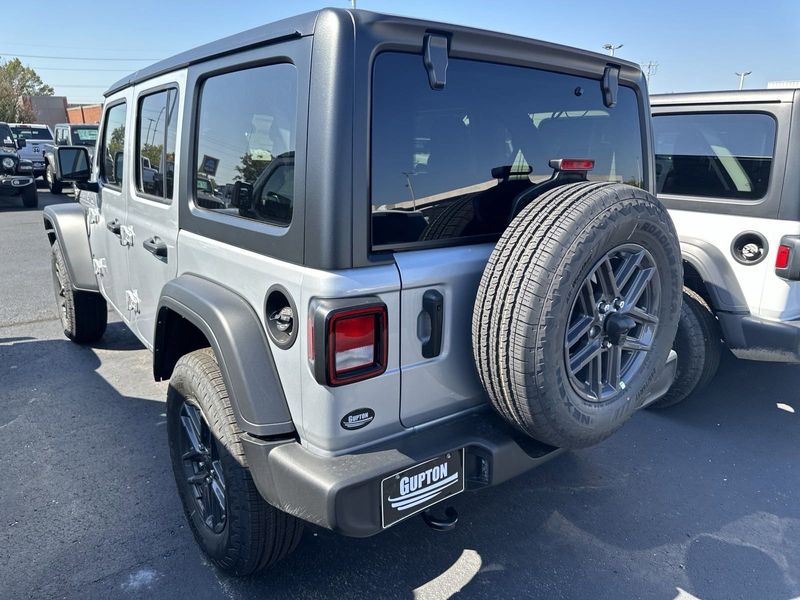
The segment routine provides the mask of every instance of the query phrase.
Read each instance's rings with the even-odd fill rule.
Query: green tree
[[[35,116],[29,108],[22,103],[22,96],[53,95],[54,91],[52,87],[44,83],[38,74],[31,68],[24,65],[17,57],[7,61],[0,61],[0,121],[15,122],[29,122],[35,120]]]
[[[237,181],[242,181],[250,183],[255,182],[258,177],[270,161],[271,160],[258,160],[254,158],[252,154],[249,152],[241,157],[241,164],[235,167],[235,170],[240,174],[233,178]]]

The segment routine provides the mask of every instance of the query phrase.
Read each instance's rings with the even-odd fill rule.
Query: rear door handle
[[[152,254],[157,257],[167,257],[168,251],[167,244],[157,236],[153,236],[143,242],[143,247]]]
[[[121,223],[118,218],[106,223],[107,229],[117,236],[120,236],[121,227]]]
[[[441,352],[443,328],[443,296],[438,290],[430,289],[423,294],[423,313],[427,314],[430,320],[431,328],[430,335],[422,345],[422,356],[425,358],[432,358],[438,356]]]

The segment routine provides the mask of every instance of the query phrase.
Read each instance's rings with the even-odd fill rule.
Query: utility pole
[[[603,45],[603,49],[607,50],[610,56],[615,56],[615,51],[618,49],[623,47],[623,44],[615,45],[611,43],[607,43]]]
[[[644,67],[646,79],[649,85],[652,76],[656,74],[659,64],[657,61],[652,61],[652,60],[647,63],[642,65]]]
[[[753,71],[743,71],[742,73],[738,72],[734,73],[739,77],[739,85],[738,89],[741,90],[743,89],[744,81],[745,77],[750,75]]]

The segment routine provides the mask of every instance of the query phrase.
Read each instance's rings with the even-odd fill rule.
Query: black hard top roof
[[[313,34],[316,22],[322,13],[330,11],[348,15],[354,27],[367,26],[377,21],[388,20],[449,31],[467,31],[495,36],[499,35],[520,40],[533,41],[528,38],[473,28],[425,21],[407,17],[375,13],[369,11],[334,8],[326,8],[320,10],[306,13],[264,25],[200,46],[150,65],[123,78],[111,86],[105,93],[106,97],[129,86],[151,79],[160,75],[217,57],[284,39],[297,38]],[[610,57],[599,53],[543,42],[538,42],[558,49],[571,51],[605,61],[610,60],[617,64],[640,69],[635,63]]]

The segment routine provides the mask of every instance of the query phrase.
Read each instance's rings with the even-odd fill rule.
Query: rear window
[[[12,131],[17,138],[23,138],[27,140],[38,141],[52,141],[52,136],[50,130],[46,127],[13,126]]]
[[[515,198],[535,184],[553,176],[548,161],[559,158],[591,158],[596,163],[588,179],[621,182],[643,187],[643,153],[638,102],[634,90],[620,86],[616,108],[605,108],[598,80],[520,67],[450,58],[445,90],[431,90],[421,56],[401,53],[383,53],[376,58],[373,75],[371,188],[373,248],[382,249],[476,242],[498,236],[508,224]]]
[[[95,145],[98,135],[98,127],[72,127],[72,143],[75,145],[81,145],[91,147]]]
[[[657,192],[663,194],[753,200],[762,199],[767,191],[773,159],[777,123],[772,116],[762,113],[708,113],[695,114],[654,115],[653,124],[656,160]]]

